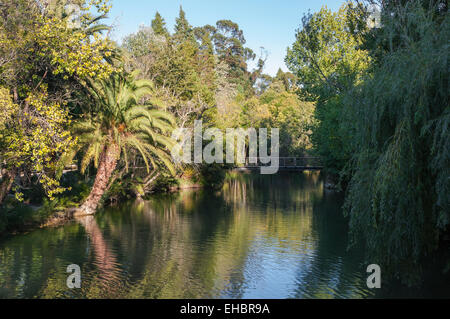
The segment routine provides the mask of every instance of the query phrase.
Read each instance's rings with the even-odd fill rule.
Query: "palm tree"
[[[91,115],[74,125],[74,132],[78,137],[78,147],[68,156],[72,158],[77,152],[82,151],[81,170],[83,174],[88,165],[93,161],[97,171],[96,177],[90,194],[86,200],[79,209],[80,213],[88,215],[94,214],[101,198],[107,189],[112,174],[116,168],[118,161],[123,158],[127,170],[130,151],[138,154],[144,161],[148,172],[158,167],[158,162],[163,164],[174,174],[174,169],[172,165],[171,158],[168,151],[173,144],[171,139],[166,136],[174,128],[175,120],[171,115],[155,105],[157,102],[150,100],[151,103],[140,103],[146,95],[150,95],[154,91],[152,83],[146,80],[135,80],[133,75],[127,77],[115,74],[106,80],[89,84],[89,90],[95,103]]]

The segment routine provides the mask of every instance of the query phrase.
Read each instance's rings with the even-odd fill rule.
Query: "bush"
[[[223,186],[226,174],[226,171],[223,165],[217,164],[212,164],[208,165],[202,165],[201,170],[200,169],[201,174],[200,181],[203,186],[213,189],[219,189]]]

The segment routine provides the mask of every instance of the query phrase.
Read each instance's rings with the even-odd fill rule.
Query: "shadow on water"
[[[126,203],[106,209],[94,217],[87,217],[61,227],[38,230],[25,235],[17,236],[0,243],[0,298],[242,298],[364,298],[377,296],[366,285],[366,271],[362,251],[347,251],[347,223],[341,213],[342,197],[324,190],[320,173],[291,173],[275,175],[232,174],[221,191],[191,190],[173,194],[156,195],[151,200]],[[66,267],[71,264],[79,264],[82,274],[82,289],[68,289]],[[398,297],[391,291],[389,297]]]

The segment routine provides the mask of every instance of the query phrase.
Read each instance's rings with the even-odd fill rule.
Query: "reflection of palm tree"
[[[95,216],[83,216],[76,219],[82,225],[83,225],[90,239],[90,244],[93,249],[95,257],[95,264],[100,273],[100,283],[104,286],[108,286],[108,296],[114,295],[120,292],[120,275],[116,256],[104,238],[102,233],[94,217]]]
[[[94,264],[98,271],[84,273],[87,279],[82,279],[82,296],[95,298],[104,297],[145,298],[190,298],[247,297],[253,293],[258,297],[265,292],[271,293],[274,275],[280,286],[285,284],[283,292],[276,291],[271,297],[334,297],[338,296],[357,297],[359,292],[353,288],[361,284],[360,278],[353,275],[358,262],[346,254],[345,224],[336,205],[337,199],[328,194],[323,195],[322,188],[315,175],[296,178],[262,178],[258,175],[249,176],[242,175],[227,182],[220,196],[205,190],[184,192],[153,197],[150,201],[140,201],[135,205],[126,205],[114,208],[96,218],[89,217],[79,220],[89,237],[93,253],[86,258],[83,245],[73,242],[74,235],[70,237],[70,244],[60,244],[61,249],[75,246],[79,257],[73,261],[85,266]],[[61,274],[61,280],[49,280],[42,296],[57,297],[59,292],[66,292],[64,270]],[[36,256],[46,256],[45,251],[55,253],[54,244],[59,239],[55,237],[29,259],[37,275],[44,273],[44,279],[50,276],[36,266]],[[27,269],[19,270],[12,266],[15,256],[10,253],[7,269],[16,271],[18,275],[31,272]],[[43,262],[49,270],[62,266],[49,264],[53,259],[49,256],[49,261]],[[80,240],[84,240],[84,236],[74,236]],[[104,229],[108,230],[108,238],[104,234]],[[327,289],[332,283],[334,291]],[[268,278],[269,285],[262,280]],[[74,233],[81,227],[75,226]],[[111,241],[118,243],[111,247]],[[18,261],[24,257],[19,254]],[[61,265],[67,265],[65,260]]]

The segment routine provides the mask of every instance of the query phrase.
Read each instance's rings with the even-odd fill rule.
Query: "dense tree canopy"
[[[71,23],[71,18],[64,9],[68,2],[60,1],[43,2],[23,0],[17,1],[3,1],[0,7],[0,83],[2,90],[3,101],[12,98],[12,103],[1,103],[8,106],[7,110],[8,116],[2,117],[0,126],[3,128],[0,155],[1,166],[5,176],[11,176],[1,185],[6,194],[12,186],[21,198],[20,188],[29,180],[37,178],[50,197],[63,191],[54,173],[59,158],[75,141],[70,135],[68,128],[71,122],[67,107],[73,93],[73,87],[89,78],[104,78],[117,69],[109,62],[114,54],[114,48],[109,40],[99,34],[104,28],[98,24],[99,19],[91,15],[94,10],[101,16],[108,12],[109,7],[104,1],[78,2],[80,10],[78,18],[80,23],[75,28]],[[21,175],[28,178],[15,179]],[[15,186],[9,181],[16,181]]]
[[[157,167],[150,150],[154,147],[165,167],[170,167],[168,160],[159,150],[167,151],[169,131],[158,124],[158,118],[173,115],[178,126],[190,127],[195,119],[202,119],[205,126],[231,127],[279,125],[283,127],[283,147],[285,153],[304,154],[310,147],[309,141],[312,104],[301,102],[295,93],[296,87],[294,74],[281,72],[275,78],[263,73],[265,57],[261,56],[255,70],[249,70],[247,62],[256,58],[255,52],[245,46],[246,40],[238,24],[229,20],[220,20],[214,25],[195,27],[190,24],[186,14],[181,6],[172,34],[167,28],[163,17],[157,11],[149,26],[144,26],[124,39],[121,49],[102,32],[110,29],[101,23],[110,9],[108,1],[42,1],[21,0],[1,2],[0,10],[0,74],[1,104],[0,131],[2,180],[1,185],[1,201],[13,189],[18,199],[31,200],[21,190],[30,188],[37,180],[51,200],[71,187],[60,186],[60,175],[69,164],[79,164],[80,173],[88,175],[88,180],[94,183],[95,201],[87,210],[92,212],[100,201],[98,194],[105,194],[117,176],[131,179],[122,185],[141,185],[139,181],[130,181],[138,175],[148,184],[156,175]],[[111,98],[124,91],[123,85],[138,86],[147,80],[152,91],[132,103],[140,117],[128,119],[122,116],[130,103],[118,107]],[[123,168],[139,162],[139,158],[150,167],[148,178],[140,174],[124,173]],[[104,171],[111,157],[106,182],[100,183],[95,172]],[[150,105],[160,107],[155,119],[146,108]],[[149,134],[148,141],[141,140],[144,128]],[[137,79],[128,81],[130,73],[139,74]],[[141,126],[148,120],[157,128]],[[116,130],[131,133],[126,135],[115,134]],[[139,118],[139,126],[132,125]],[[115,144],[118,150],[109,150]],[[165,177],[168,170],[162,168]],[[199,169],[206,172],[210,169]]]
[[[364,30],[360,30],[356,33],[352,32],[352,26],[357,24],[358,20],[365,16],[365,11],[349,2],[343,5],[336,13],[324,7],[317,13],[305,15],[302,20],[303,25],[296,35],[296,42],[287,50],[286,62],[291,71],[297,76],[304,92],[314,99],[320,98],[322,100],[340,93],[351,87],[368,67],[370,61],[367,52],[361,48],[363,39],[360,35]]]
[[[350,150],[348,146],[349,138],[346,130],[340,127],[342,113],[345,106],[340,96],[360,81],[362,76],[369,66],[370,60],[368,51],[363,49],[363,35],[367,29],[360,27],[358,32],[354,32],[355,26],[361,25],[360,20],[364,20],[367,14],[362,8],[350,2],[343,5],[336,13],[324,7],[317,13],[305,15],[302,20],[303,25],[301,29],[297,31],[296,41],[288,50],[285,62],[290,69],[297,77],[301,96],[317,103],[315,115],[316,125],[312,135],[312,140],[318,153],[323,159],[329,172],[336,174],[344,167],[350,156]]]
[[[349,218],[353,244],[365,243],[369,262],[381,264],[387,276],[394,275],[410,284],[420,282],[423,260],[445,244],[443,238],[448,231],[449,219],[449,145],[448,54],[449,22],[446,1],[383,1],[379,24],[367,23],[370,13],[363,5],[346,4],[335,14],[325,8],[304,18],[303,27],[297,34],[297,40],[288,51],[286,61],[292,71],[298,75],[301,95],[317,101],[312,139],[316,152],[322,156],[329,173],[341,176],[342,187],[348,182],[345,210]]]
[[[435,8],[423,7],[417,0],[396,8],[399,16],[384,15],[381,33],[386,38],[396,39],[396,45],[390,47],[380,59],[379,64],[368,77],[349,94],[345,101],[350,106],[346,117],[350,123],[353,155],[349,172],[351,179],[346,205],[352,232],[356,240],[363,233],[372,258],[385,265],[387,270],[399,276],[395,266],[402,265],[402,279],[411,282],[417,281],[421,273],[420,261],[437,247],[450,222],[450,204],[449,199],[450,181],[449,106],[448,41],[450,34],[450,21],[445,13],[435,15]]]

